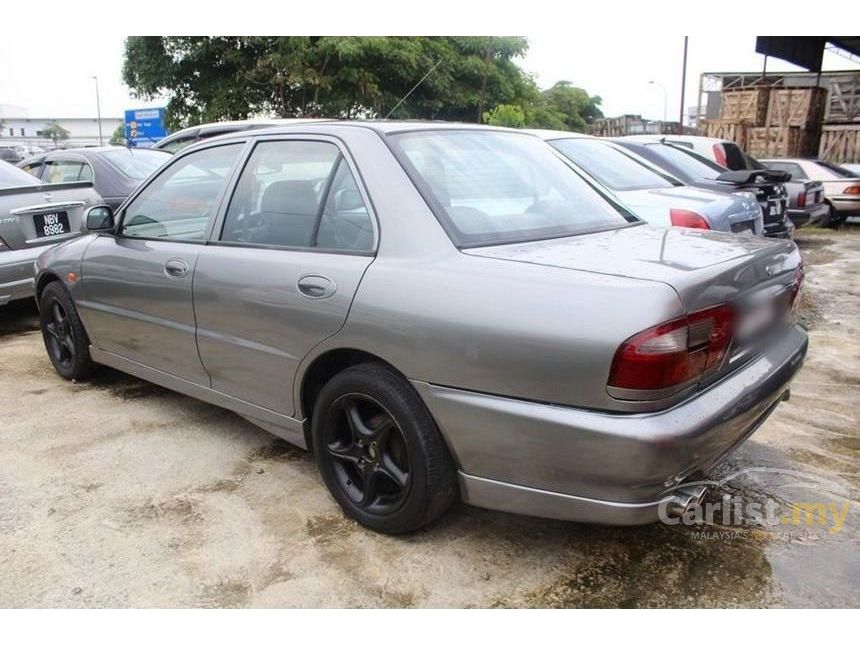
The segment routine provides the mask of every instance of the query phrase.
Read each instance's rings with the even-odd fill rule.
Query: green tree
[[[119,125],[114,131],[111,136],[109,141],[109,145],[122,146],[127,146],[127,141],[125,135],[125,125]]]
[[[533,82],[513,61],[527,51],[527,39],[514,37],[325,37],[131,37],[126,40],[122,78],[136,96],[148,99],[168,97],[168,125],[173,128],[222,119],[240,119],[255,115],[346,117],[384,117],[394,109],[392,117],[480,121],[486,107],[502,104],[523,104],[532,93]],[[415,84],[427,75],[416,89]]]
[[[41,130],[41,136],[50,139],[56,148],[59,141],[63,141],[68,139],[70,134],[69,131],[64,128],[55,121],[52,121],[48,126]]]
[[[524,127],[526,119],[523,109],[519,106],[515,105],[502,104],[497,106],[490,111],[484,113],[484,122],[490,125],[506,127],[519,128]]]

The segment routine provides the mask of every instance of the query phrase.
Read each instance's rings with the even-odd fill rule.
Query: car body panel
[[[860,215],[860,192],[853,194],[846,194],[845,190],[850,187],[860,187],[860,177],[856,178],[843,177],[818,163],[814,159],[794,158],[781,158],[779,159],[764,159],[758,160],[764,165],[781,169],[798,168],[803,175],[804,179],[819,181],[823,184],[825,199],[844,217]]]
[[[621,341],[645,329],[713,304],[773,294],[794,284],[801,259],[794,243],[712,232],[629,224],[611,230],[536,241],[458,249],[392,150],[388,134],[416,129],[495,129],[476,126],[384,122],[308,124],[223,136],[218,144],[298,138],[337,140],[347,152],[378,227],[376,253],[338,255],[319,251],[267,250],[218,244],[218,225],[230,200],[224,195],[202,244],[132,241],[153,251],[151,266],[121,256],[129,241],[111,232],[53,247],[38,259],[39,285],[78,267],[84,279],[68,286],[90,335],[95,360],[233,410],[298,445],[306,445],[305,377],[332,352],[359,350],[388,363],[411,382],[436,419],[460,470],[464,497],[470,502],[497,508],[504,487],[548,491],[532,513],[593,521],[614,521],[606,506],[650,505],[675,482],[663,477],[684,477],[718,459],[750,433],[784,392],[806,350],[805,335],[787,322],[776,339],[750,349],[735,365],[730,362],[691,392],[656,401],[620,401],[607,393],[608,368]],[[302,300],[294,289],[296,277],[310,271],[330,275],[339,285],[331,301]],[[187,253],[192,286],[168,286],[158,273],[165,259]],[[547,502],[555,493],[595,501],[589,513],[570,513],[566,501]],[[588,454],[601,456],[609,471],[601,481],[594,464],[579,469]],[[132,313],[123,333],[111,315],[122,310]],[[217,144],[207,142],[178,153],[177,160]],[[625,469],[640,486],[624,487]],[[548,151],[547,163],[564,163]],[[491,454],[479,455],[482,440]],[[509,509],[529,512],[512,502]]]

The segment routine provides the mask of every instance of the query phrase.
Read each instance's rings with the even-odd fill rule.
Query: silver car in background
[[[182,150],[134,193],[114,215],[107,206],[90,209],[87,220],[94,234],[53,248],[39,258],[37,287],[42,331],[49,358],[62,378],[84,378],[101,363],[229,409],[299,446],[313,449],[324,483],[347,514],[374,530],[397,533],[415,530],[439,516],[457,497],[478,506],[546,517],[615,524],[640,524],[683,512],[699,502],[705,489],[690,483],[742,443],[783,400],[807,350],[807,334],[791,320],[802,278],[801,256],[793,242],[645,224],[533,135],[501,129],[449,124],[383,121],[307,124],[226,135]]]
[[[729,194],[684,185],[681,181],[635,154],[611,142],[594,137],[563,131],[533,130],[529,132],[539,136],[605,188],[613,193],[615,197],[645,221],[658,226],[679,226],[763,236],[763,223],[761,211],[753,194],[741,191]]]
[[[3,161],[0,165],[0,305],[16,300],[33,297],[34,261],[47,247],[81,234],[84,211],[91,206],[102,203],[100,196],[93,190],[91,182],[69,182],[50,185]]]

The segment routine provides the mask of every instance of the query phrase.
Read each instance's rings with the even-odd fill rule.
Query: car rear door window
[[[210,219],[214,216],[220,202],[220,198],[243,144],[239,143],[202,149],[184,156],[169,166],[139,193],[125,210],[121,228],[121,235],[132,237],[202,242]]]
[[[792,179],[808,179],[808,177],[799,164],[790,162],[773,162],[769,161],[765,162],[765,166],[771,169],[787,172],[791,175]]]
[[[266,141],[256,146],[243,171],[229,205],[220,239],[225,242],[293,248],[366,252],[372,250],[374,237],[371,218],[348,164],[335,144],[318,141]]]

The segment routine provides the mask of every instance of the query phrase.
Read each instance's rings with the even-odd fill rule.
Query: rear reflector
[[[673,209],[670,209],[670,220],[672,225],[675,226],[699,229],[710,229],[709,225],[703,216],[695,212],[683,209]]]
[[[797,207],[801,208],[806,206],[807,198],[807,193],[805,192],[801,192],[798,196],[797,203]]]
[[[735,318],[734,309],[729,305],[725,304],[694,312],[683,317],[658,325],[633,336],[623,343],[616,352],[610,371],[608,387],[624,390],[609,393],[618,398],[637,399],[654,398],[648,394],[663,390],[665,397],[694,384],[704,376],[718,368],[725,357],[733,337]]]

